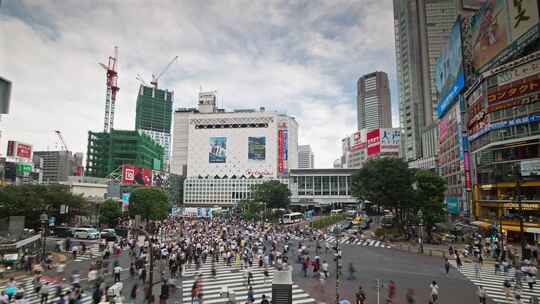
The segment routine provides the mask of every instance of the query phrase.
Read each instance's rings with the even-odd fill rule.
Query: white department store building
[[[298,168],[298,124],[294,118],[283,114],[265,111],[263,107],[259,110],[236,110],[229,113],[215,107],[215,96],[210,93],[201,93],[199,97],[199,107],[195,109],[179,109],[174,113],[173,143],[171,172],[187,176],[184,185],[184,206],[189,207],[230,207],[241,200],[250,198],[252,186],[270,180],[282,180],[285,184],[289,170]]]

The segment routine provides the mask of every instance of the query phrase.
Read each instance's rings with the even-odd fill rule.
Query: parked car
[[[59,226],[52,228],[52,235],[56,236],[57,237],[65,238],[69,237],[73,237],[73,232],[71,227]]]
[[[96,229],[92,228],[74,228],[73,231],[73,235],[75,238],[88,239],[98,239],[100,236],[100,234]]]

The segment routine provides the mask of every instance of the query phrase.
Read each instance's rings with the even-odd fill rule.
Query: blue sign
[[[54,216],[50,216],[48,222],[49,222],[49,226],[54,226],[55,224],[55,218]]]
[[[456,98],[464,87],[465,77],[464,79],[461,36],[461,19],[458,19],[454,24],[451,32],[449,35],[446,48],[443,49],[440,57],[438,58],[436,66],[435,85],[437,93],[439,97],[438,103],[436,108],[438,117],[441,118],[455,101],[458,100]]]
[[[533,122],[540,121],[540,113],[535,113],[537,114],[532,114],[528,116],[523,116],[516,118],[508,120],[497,122],[489,125],[485,127],[473,135],[469,136],[469,141],[473,141],[488,132],[493,130],[502,129],[514,126]]]
[[[458,197],[451,196],[447,196],[449,197],[446,197],[446,203],[447,211],[452,214],[459,214],[460,212]]]

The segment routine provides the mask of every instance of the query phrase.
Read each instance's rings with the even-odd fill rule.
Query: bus
[[[342,214],[343,212],[343,210],[341,209],[333,209],[335,210],[331,210],[330,215],[335,215]]]
[[[292,212],[294,213],[284,214],[282,217],[282,223],[284,224],[288,224],[301,222],[304,218],[304,216],[302,213],[296,212]]]

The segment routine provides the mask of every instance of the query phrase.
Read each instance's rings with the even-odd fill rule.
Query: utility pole
[[[515,168],[516,185],[515,189],[519,212],[520,235],[521,251],[522,251],[521,256],[522,260],[525,259],[526,245],[526,241],[524,235],[524,227],[523,216],[524,218],[523,212],[521,196],[521,188],[522,178],[520,170],[520,167],[519,162]]]

